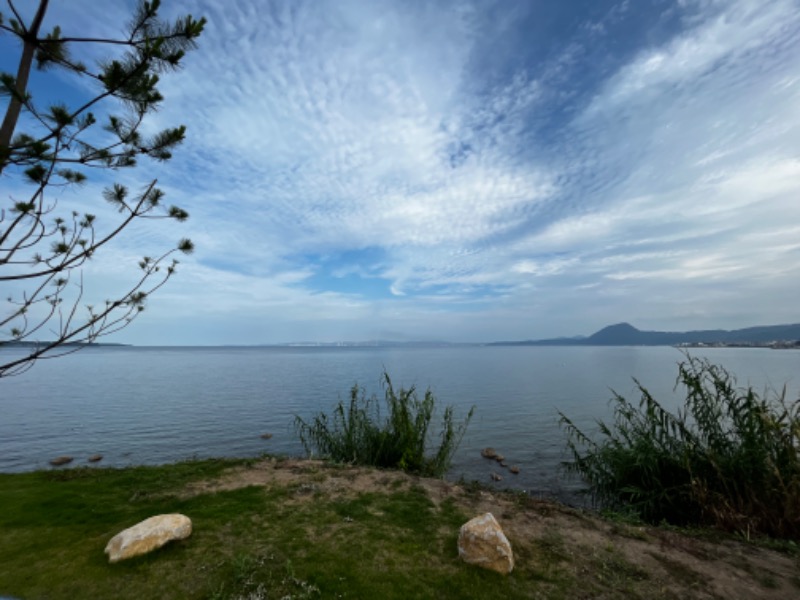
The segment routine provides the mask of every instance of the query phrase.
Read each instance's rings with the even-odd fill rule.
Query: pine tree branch
[[[10,146],[11,139],[20,115],[22,104],[21,98],[25,96],[32,64],[37,46],[37,36],[50,0],[40,0],[39,7],[29,29],[25,30],[23,38],[24,45],[18,68],[15,84],[17,94],[11,97],[0,131],[0,175],[8,161],[5,155]],[[10,1],[9,3],[16,16],[17,12]]]

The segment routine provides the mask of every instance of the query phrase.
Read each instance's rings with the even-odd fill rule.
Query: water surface
[[[42,361],[24,375],[0,380],[0,472],[16,472],[49,467],[48,461],[59,454],[76,457],[73,465],[84,465],[89,455],[103,454],[102,466],[157,464],[195,457],[257,456],[264,452],[299,455],[303,452],[291,426],[295,414],[309,417],[319,410],[329,411],[355,382],[380,395],[380,375],[385,368],[397,385],[416,385],[422,393],[429,386],[442,404],[453,404],[462,416],[474,405],[477,410],[448,476],[488,481],[492,469],[504,476],[500,485],[569,498],[578,483],[565,481],[557,466],[564,457],[564,432],[558,427],[558,410],[590,429],[597,418],[608,418],[611,388],[628,397],[637,397],[632,377],[639,379],[664,405],[677,406],[678,398],[673,392],[680,352],[669,347],[504,347],[468,346],[439,348],[242,348],[238,347],[170,348],[109,347],[87,349],[56,360]],[[740,383],[758,389],[788,387],[789,396],[796,399],[799,388],[800,351],[759,349],[707,349],[694,354],[706,356],[736,373]],[[522,471],[517,477],[479,457],[481,447],[493,446]],[[274,435],[267,441],[260,437],[266,432]]]

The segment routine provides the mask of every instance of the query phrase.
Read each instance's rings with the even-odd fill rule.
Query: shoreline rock
[[[467,563],[491,570],[504,575],[510,573],[514,567],[513,551],[507,538],[492,513],[486,513],[469,521],[460,528],[458,543],[459,557]]]
[[[109,562],[114,563],[150,552],[159,548],[171,541],[188,538],[192,533],[192,522],[187,516],[176,513],[153,516],[122,531],[109,540],[104,551],[109,557]]]

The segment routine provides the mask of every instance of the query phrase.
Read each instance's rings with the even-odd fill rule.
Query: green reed
[[[757,533],[778,537],[797,537],[800,533],[800,400],[787,403],[784,392],[759,395],[750,388],[737,388],[735,377],[720,366],[688,355],[680,364],[676,385],[686,389],[684,406],[674,414],[664,409],[639,382],[635,380],[641,395],[637,407],[615,392],[612,400],[614,415],[611,426],[599,420],[597,436],[581,430],[561,412],[560,424],[566,428],[572,460],[564,463],[566,471],[583,477],[595,504],[618,509],[631,508],[648,522],[711,525],[748,536]]]
[[[430,428],[436,412],[436,400],[429,388],[420,399],[414,386],[395,390],[388,374],[383,372],[386,416],[382,417],[380,404],[375,395],[368,397],[364,389],[356,384],[351,388],[349,402],[340,399],[330,416],[323,412],[316,414],[309,422],[299,416],[295,416],[295,429],[306,451],[340,462],[398,469],[427,476],[443,476],[448,469],[474,412],[472,408],[463,422],[456,424],[453,406],[447,406],[442,414],[438,447],[433,453],[426,451],[432,439]]]

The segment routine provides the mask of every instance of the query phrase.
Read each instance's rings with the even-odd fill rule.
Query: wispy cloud
[[[168,4],[168,11],[207,15],[210,24],[182,72],[164,78],[165,105],[150,125],[188,124],[189,140],[168,166],[155,172],[170,198],[193,213],[187,229],[199,248],[168,288],[159,293],[146,320],[123,335],[132,341],[243,342],[372,337],[388,331],[415,337],[473,340],[585,333],[625,318],[645,327],[722,327],[797,320],[794,307],[800,286],[796,222],[800,221],[800,7],[792,0],[704,2],[596,2],[575,16],[573,8],[549,4],[253,1],[237,0],[222,4],[199,1]],[[142,229],[106,259],[98,256],[98,273],[151,245],[182,234]],[[53,6],[65,29],[83,27],[79,12],[96,10],[79,3]],[[105,18],[91,23],[98,30],[114,29],[118,5]]]

